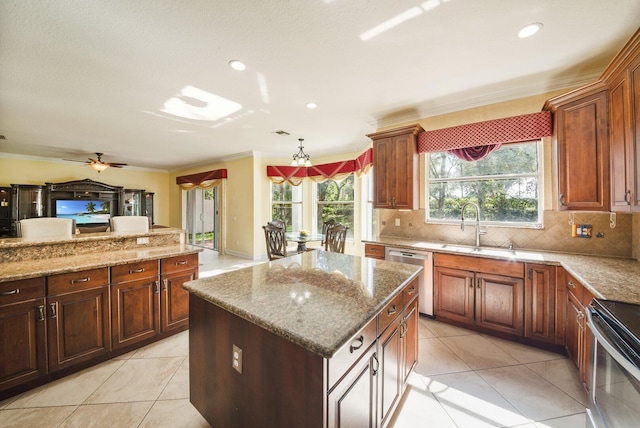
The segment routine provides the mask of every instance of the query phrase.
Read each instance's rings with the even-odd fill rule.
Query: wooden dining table
[[[320,241],[324,240],[324,235],[316,233],[311,233],[307,235],[302,235],[298,232],[287,232],[286,237],[288,241],[294,241],[298,243],[297,249],[297,253],[303,253],[307,251],[306,243],[312,241]]]

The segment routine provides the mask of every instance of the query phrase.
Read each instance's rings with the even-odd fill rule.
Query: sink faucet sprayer
[[[462,205],[461,211],[461,230],[464,231],[465,222],[465,208],[469,205],[475,208],[476,219],[475,229],[476,227],[475,242],[475,246],[480,248],[480,235],[487,234],[487,229],[481,229],[480,226],[479,213],[479,209],[478,205],[472,202],[467,202]]]

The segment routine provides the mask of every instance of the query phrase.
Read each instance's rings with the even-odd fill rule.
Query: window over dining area
[[[272,214],[271,218],[274,220],[281,220],[286,223],[288,232],[293,231],[299,231],[302,227],[302,186],[294,186],[287,182],[279,184],[271,183],[272,197]]]
[[[345,178],[339,181],[329,180],[315,184],[316,213],[315,218],[316,223],[315,227],[318,232],[322,232],[322,224],[327,221],[332,219],[348,227],[347,235],[347,239],[353,239],[354,221],[354,174],[350,174]]]

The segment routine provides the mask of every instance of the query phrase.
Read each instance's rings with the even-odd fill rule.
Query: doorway
[[[219,247],[219,223],[218,219],[219,213],[218,187],[208,189],[196,188],[187,191],[186,199],[187,211],[186,215],[187,243],[193,245],[217,251]]]

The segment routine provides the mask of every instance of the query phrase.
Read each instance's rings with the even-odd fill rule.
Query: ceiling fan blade
[[[83,160],[67,159],[62,159],[65,161],[75,162],[88,163],[88,161]]]
[[[95,163],[99,164],[104,163],[100,160],[97,160],[90,158],[87,159],[90,160],[86,163]]]
[[[107,165],[114,168],[122,168],[123,166],[119,164],[105,164]]]
[[[128,165],[125,163],[114,163],[108,162],[104,164],[106,164],[112,167],[120,167]]]

